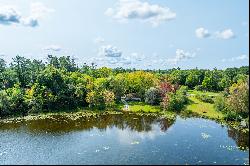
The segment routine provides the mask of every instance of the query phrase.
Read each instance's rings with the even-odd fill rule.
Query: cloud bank
[[[176,57],[172,58],[167,59],[167,61],[168,63],[176,65],[177,64],[182,61],[186,61],[185,60],[194,58],[196,55],[196,53],[195,52],[191,52],[185,51],[181,49],[177,49],[176,52],[175,56]]]
[[[20,13],[18,12],[14,6],[0,6],[0,24],[7,25],[15,24],[16,22],[16,24],[20,23],[21,17]]]
[[[122,51],[117,48],[117,47],[110,45],[104,45],[106,46],[102,46],[99,50],[99,54],[100,56],[111,57],[121,57],[122,55]]]
[[[62,50],[62,47],[58,45],[49,45],[43,48],[43,50],[47,51],[51,51],[58,52]]]
[[[197,29],[196,28],[195,34],[196,32],[196,37],[199,38],[206,38],[210,36],[210,34],[207,29],[206,29],[202,27]]]
[[[234,57],[227,59],[222,59],[222,62],[232,62],[244,60],[249,60],[249,56],[245,55],[247,54],[242,54],[242,55],[235,57]]]
[[[47,7],[43,4],[39,2],[35,2],[37,3],[31,3],[30,8],[30,15],[26,17],[22,16],[21,12],[19,12],[15,6],[4,5],[0,5],[0,24],[5,25],[13,25],[13,24],[26,26],[31,27],[35,27],[39,25],[39,20],[44,17],[49,13],[54,11],[54,10]]]
[[[125,55],[123,54],[122,50],[118,49],[116,46],[110,45],[103,45],[99,47],[99,48],[97,57],[94,57],[90,60],[100,66],[107,66],[107,65],[112,67],[121,67],[121,66],[125,67],[133,64],[134,65],[139,65],[137,64],[145,59],[145,56],[142,54],[135,52]]]
[[[170,10],[169,8],[165,7],[155,4],[150,4],[146,2],[142,2],[138,0],[120,0],[116,6],[115,8],[108,8],[105,13],[106,15],[111,17],[120,22],[126,22],[129,20],[138,20],[149,23],[153,26],[157,26],[163,22],[164,22],[175,19],[176,17],[176,13]]]
[[[230,39],[235,37],[235,36],[234,32],[230,29],[225,29],[225,30],[217,32],[216,33],[217,38],[226,39],[224,40]]]
[[[215,32],[214,34],[215,38],[223,39],[226,40],[231,39],[235,37],[235,35],[232,29],[223,29],[225,30]],[[208,30],[202,27],[198,28],[195,31],[196,37],[201,39],[203,38],[207,38],[211,36],[211,35]]]

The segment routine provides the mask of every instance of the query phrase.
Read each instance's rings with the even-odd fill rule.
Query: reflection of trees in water
[[[171,127],[174,122],[174,120],[170,120],[166,119],[162,118],[164,119],[160,119],[159,122],[161,131],[166,132],[169,127]]]
[[[228,131],[228,136],[232,138],[234,140],[235,140],[236,143],[238,147],[245,147],[243,148],[249,147],[249,132],[244,133],[244,132],[238,130],[233,128],[229,128]]]
[[[26,127],[30,132],[34,133],[45,132],[58,133],[62,133],[80,130],[86,130],[88,131],[94,128],[97,128],[101,130],[105,130],[111,127],[116,127],[120,129],[129,129],[133,131],[141,132],[144,131],[148,132],[152,130],[152,125],[158,123],[162,131],[165,131],[173,124],[174,120],[160,119],[155,116],[144,116],[133,114],[118,114],[112,115],[104,114],[94,118],[86,118],[82,117],[75,120],[68,118],[64,116],[53,116],[49,118],[44,119],[32,120],[24,122],[17,123],[13,123],[5,124],[4,129],[12,129],[22,127]]]

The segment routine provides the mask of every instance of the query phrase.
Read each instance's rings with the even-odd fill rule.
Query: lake
[[[0,164],[100,164],[249,164],[249,133],[243,133],[229,127],[220,125],[214,121],[200,118],[182,118],[178,116],[175,120],[169,120],[152,116],[143,116],[135,115],[121,114],[119,115],[104,115],[100,117],[89,119],[80,118],[74,120],[67,118],[62,115],[54,115],[49,118],[9,123],[0,123]]]

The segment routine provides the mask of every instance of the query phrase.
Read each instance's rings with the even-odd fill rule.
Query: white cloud
[[[123,55],[123,53],[121,50],[114,46],[110,45],[104,45],[99,48],[99,49],[97,57],[95,57],[91,59],[91,62],[93,62],[99,66],[109,66],[113,68],[118,67],[123,67],[131,65],[137,65],[141,62],[143,61],[144,64],[145,57],[144,54],[139,53],[135,52],[125,55]]]
[[[241,55],[237,57],[236,56],[236,60],[247,60],[249,57],[247,55],[243,54]]]
[[[22,19],[22,24],[25,26],[35,27],[39,25],[38,20],[35,18],[31,17],[27,17]]]
[[[94,43],[98,44],[106,42],[105,41],[105,39],[101,37],[98,37],[94,39]]]
[[[225,29],[225,30],[217,32],[216,33],[217,38],[226,39],[224,40],[230,39],[235,37],[235,36],[234,32],[230,29]]]
[[[152,126],[151,124],[152,130],[148,131],[135,132],[134,130],[132,133],[132,130],[118,130],[114,133],[117,135],[116,137],[122,145],[123,144],[130,144],[134,142],[134,141],[138,141],[140,144],[140,141],[147,140],[153,140],[159,137],[166,135],[166,133],[162,131],[161,130],[156,124],[153,124]],[[108,128],[107,132],[114,132],[109,129]]]
[[[169,8],[154,4],[153,5],[146,2],[142,2],[138,0],[120,0],[115,8],[108,8],[105,13],[108,16],[110,16],[117,20],[121,22],[125,22],[132,19],[141,20],[141,21],[148,22],[152,24],[152,26],[158,26],[160,23],[171,20],[176,18],[176,13],[171,11]]]
[[[197,29],[196,28],[195,34],[196,32],[196,37],[199,38],[206,38],[210,36],[210,34],[207,29],[206,29],[202,27],[201,27]]]
[[[34,2],[36,3],[31,3],[30,8],[30,16],[26,17],[21,19],[23,25],[33,27],[35,27],[39,25],[39,21],[38,20],[43,18],[49,13],[54,12],[54,9],[49,8],[44,5],[45,4],[38,2]]]
[[[195,52],[190,53],[192,52],[185,51],[181,49],[177,49],[176,52],[176,54],[174,58],[171,58],[167,59],[167,62],[175,65],[181,61],[182,61],[193,58],[197,55],[196,54]]]
[[[117,48],[117,47],[110,45],[105,45],[107,46],[102,46],[99,50],[99,54],[100,56],[113,57],[121,57],[122,55],[122,51]]]
[[[123,56],[123,54],[121,50],[114,46],[110,45],[104,45],[99,48],[98,57],[93,57],[91,61],[101,66],[109,65],[109,66],[111,65],[112,67],[128,65],[131,64],[131,59],[132,58]]]
[[[222,59],[222,62],[232,62],[244,60],[249,60],[249,56],[245,55],[247,54],[242,54],[242,55],[235,57],[234,57],[227,59]]]
[[[91,59],[92,62],[98,65],[103,66],[109,66],[113,68],[116,67],[126,66],[131,64],[132,62],[130,58],[128,57],[95,57]]]
[[[61,46],[57,45],[51,45],[44,47],[43,50],[50,51],[58,52],[62,50]]]
[[[54,10],[47,7],[43,4],[39,2],[35,2],[37,3],[31,3],[30,8],[30,15],[26,17],[22,16],[20,12],[18,11],[16,7],[13,6],[3,5],[0,6],[0,24],[6,25],[19,24],[26,26],[33,27],[35,27],[39,25],[39,19],[40,19],[46,16],[46,14],[54,11]]]
[[[16,7],[12,6],[4,6],[0,5],[0,24],[7,25],[16,24],[20,23],[21,15],[19,11],[17,11]]]

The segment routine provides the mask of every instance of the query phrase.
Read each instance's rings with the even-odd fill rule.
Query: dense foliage
[[[249,105],[245,101],[249,94],[246,89],[247,84],[245,83],[249,70],[248,66],[237,68],[229,68],[225,70],[219,70],[215,69],[211,70],[198,69],[186,70],[175,69],[167,70],[141,70],[117,68],[111,69],[106,67],[98,68],[93,64],[89,66],[85,64],[80,67],[76,65],[75,61],[68,56],[57,57],[49,55],[46,62],[35,60],[31,60],[17,55],[9,65],[2,59],[0,59],[0,116],[17,114],[25,115],[29,113],[36,113],[44,111],[64,109],[73,109],[77,107],[86,107],[102,109],[111,108],[121,101],[121,97],[127,96],[131,96],[152,105],[161,105],[164,110],[170,110],[174,111],[183,109],[187,101],[186,93],[187,89],[196,89],[208,91],[220,91],[227,90],[229,94],[225,99],[225,103],[221,104],[216,103],[219,110],[229,110],[230,113],[235,110],[243,116],[248,112]]]
[[[243,80],[239,81],[238,83],[234,83],[229,89],[222,94],[216,98],[215,102],[215,106],[216,110],[225,112],[226,114],[226,119],[229,120],[242,120],[243,118],[247,118],[249,115],[249,80],[248,77],[245,81]]]
[[[206,103],[212,103],[210,104],[214,103],[214,101],[212,97],[213,96],[211,96],[204,94],[196,94],[195,97],[199,100]]]

